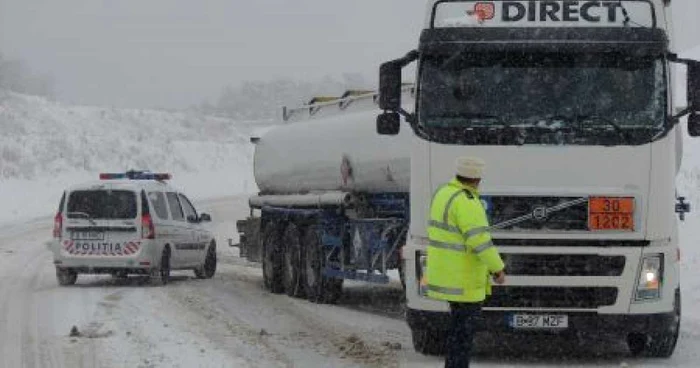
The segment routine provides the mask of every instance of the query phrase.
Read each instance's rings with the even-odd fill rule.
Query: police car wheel
[[[67,286],[74,285],[77,280],[77,274],[75,271],[68,269],[57,268],[56,269],[56,274],[59,285],[63,286]]]
[[[163,251],[161,258],[160,264],[159,268],[154,271],[151,280],[154,285],[159,286],[164,286],[168,284],[170,277],[170,249],[166,247]]]
[[[215,274],[217,266],[216,244],[213,241],[209,248],[203,265],[199,268],[194,270],[196,277],[200,279],[208,279],[212,278]]]

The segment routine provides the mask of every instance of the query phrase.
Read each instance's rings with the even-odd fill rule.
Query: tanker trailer
[[[376,122],[378,95],[370,91],[349,91],[340,97],[317,97],[299,108],[282,108],[281,124],[273,128],[260,138],[255,138],[254,175],[260,192],[249,199],[250,216],[238,222],[240,256],[262,264],[265,289],[276,294],[286,292],[289,296],[306,298],[316,303],[334,303],[341,295],[343,279],[349,279],[375,283],[389,283],[387,272],[398,269],[401,276],[400,253],[408,232],[410,172],[410,132],[391,138],[377,134]],[[404,85],[402,91],[406,102],[413,100],[413,85]]]

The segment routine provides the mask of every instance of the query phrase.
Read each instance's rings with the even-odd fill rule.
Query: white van
[[[64,192],[55,218],[53,234],[54,241],[52,248],[59,285],[71,285],[76,282],[78,274],[110,274],[118,278],[125,278],[130,274],[148,275],[154,283],[164,285],[168,283],[171,270],[192,269],[198,278],[210,278],[214,276],[217,264],[215,240],[211,232],[202,224],[211,221],[211,217],[205,213],[199,214],[186,196],[166,183],[171,175],[137,171],[130,171],[125,173],[100,175],[100,181],[73,186]]]

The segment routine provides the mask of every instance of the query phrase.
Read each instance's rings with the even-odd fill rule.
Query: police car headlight
[[[416,278],[418,282],[418,294],[421,296],[427,296],[427,286],[426,273],[427,255],[421,251],[417,251],[416,256]]]
[[[655,300],[661,298],[661,289],[663,278],[663,254],[656,254],[652,255],[645,255],[642,261],[642,266],[638,278],[638,282],[635,297],[635,301],[642,301]]]

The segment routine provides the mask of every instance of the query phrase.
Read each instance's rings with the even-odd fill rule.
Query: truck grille
[[[539,209],[550,208],[580,199],[582,197],[553,197],[531,196],[485,196],[481,198],[486,202],[486,208],[491,224],[495,225],[524,216],[532,215]],[[522,230],[586,231],[588,230],[588,202],[584,202],[556,211],[546,212],[546,217],[537,219],[533,218],[502,228],[502,230],[509,230],[513,231]]]
[[[619,276],[623,273],[626,261],[625,256],[606,256],[586,254],[571,254],[563,255],[541,254],[503,254],[502,257],[506,266],[507,273],[511,275],[532,276]]]
[[[509,286],[507,287],[494,287],[492,296],[486,300],[485,307],[512,308],[561,308],[594,309],[604,306],[609,306],[615,304],[618,292],[617,288],[611,287],[531,287]]]

